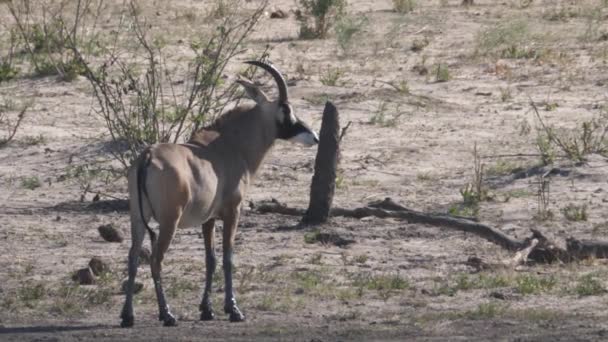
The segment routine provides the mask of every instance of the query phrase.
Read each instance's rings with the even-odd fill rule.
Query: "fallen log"
[[[583,240],[579,240],[571,237],[566,240],[566,250],[548,238],[537,229],[531,228],[531,236],[522,240],[519,240],[509,236],[497,229],[465,217],[460,217],[444,214],[426,213],[409,209],[400,205],[389,198],[380,201],[371,203],[366,206],[353,209],[341,208],[332,208],[329,216],[339,216],[356,218],[360,219],[371,216],[382,218],[393,218],[402,219],[410,223],[417,223],[452,229],[476,235],[513,252],[519,252],[508,265],[519,265],[527,259],[538,263],[571,262],[577,260],[591,258],[608,258],[608,242]],[[259,213],[275,213],[284,215],[301,216],[305,213],[304,209],[289,207],[274,200],[253,204],[252,209]]]

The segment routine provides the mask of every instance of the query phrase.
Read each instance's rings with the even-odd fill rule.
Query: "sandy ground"
[[[135,302],[136,326],[132,329],[118,328],[122,298],[120,286],[126,275],[126,257],[130,242],[128,216],[114,201],[126,198],[126,180],[113,172],[104,123],[91,109],[94,101],[86,78],[64,83],[53,77],[22,77],[0,84],[0,100],[34,101],[14,142],[0,149],[0,318],[0,340],[16,341],[129,340],[295,340],[300,341],[401,340],[548,340],[605,340],[608,329],[606,317],[608,267],[602,259],[566,264],[523,266],[515,270],[493,270],[477,274],[465,263],[472,255],[494,263],[513,255],[478,237],[441,228],[379,218],[352,219],[335,218],[321,228],[356,241],[345,247],[304,241],[315,228],[294,229],[299,218],[245,210],[237,238],[235,281],[239,303],[248,318],[243,324],[229,323],[222,314],[213,322],[198,322],[198,309],[204,277],[204,252],[200,228],[179,230],[165,262],[164,274],[169,303],[181,321],[177,328],[163,328],[157,320],[156,301],[147,266],[142,266],[137,279],[145,285]],[[337,105],[342,123],[353,122],[344,139],[335,205],[354,208],[388,196],[412,209],[444,213],[463,202],[460,190],[474,179],[474,144],[480,153],[491,199],[480,203],[478,219],[520,239],[528,236],[532,226],[561,242],[567,237],[602,238],[608,230],[606,216],[608,161],[595,153],[580,165],[558,155],[554,165],[562,172],[550,177],[550,193],[547,208],[554,216],[546,220],[535,219],[539,210],[537,177],[512,177],[517,171],[539,165],[537,142],[539,124],[529,106],[530,98],[538,104],[544,120],[555,127],[572,128],[607,113],[608,43],[600,34],[608,31],[608,9],[598,1],[524,1],[476,1],[475,7],[461,7],[459,1],[419,1],[412,14],[393,13],[391,1],[349,1],[349,14],[367,17],[367,23],[346,52],[339,48],[333,33],[325,40],[299,40],[296,19],[263,19],[249,43],[247,52],[259,51],[270,43],[270,58],[288,77],[293,105],[299,117],[319,129],[324,100],[329,99]],[[247,201],[275,199],[294,207],[306,207],[315,151],[278,141],[255,180]],[[158,1],[143,7],[143,14],[154,18],[152,29],[166,32],[169,49],[179,52],[206,17],[209,1],[184,1],[174,5]],[[526,22],[532,35],[529,46],[544,53],[538,58],[504,58],[494,55],[475,55],[481,31],[518,20]],[[91,286],[76,286],[71,279],[72,272],[86,265],[94,255],[109,263],[111,271]],[[127,237],[123,243],[107,243],[100,238],[96,227],[112,222]],[[587,220],[569,221],[562,212],[568,206],[586,207]],[[435,82],[434,65],[447,65],[451,78],[446,82]],[[213,301],[221,309],[223,280],[219,274]],[[324,85],[323,78],[337,69],[341,73],[335,86]],[[286,10],[296,9],[292,1],[271,1],[271,6]],[[406,82],[410,92],[399,91],[386,83]],[[422,51],[412,51],[413,43],[428,40]],[[35,177],[42,183],[32,190],[26,184]],[[101,192],[102,202],[91,203],[95,192]],[[78,167],[96,172],[75,174]],[[183,13],[196,13],[188,20],[181,18]],[[9,18],[2,3],[0,17]],[[592,29],[598,36],[583,38]],[[82,191],[89,183],[92,193]],[[595,22],[589,13],[599,13]]]

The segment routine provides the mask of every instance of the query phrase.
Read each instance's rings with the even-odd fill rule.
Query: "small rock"
[[[277,9],[270,14],[270,18],[273,19],[284,19],[288,17],[288,13],[285,12],[285,11],[278,9]]]
[[[145,247],[142,247],[139,254],[139,263],[149,265],[151,260],[151,253],[149,249]]]
[[[140,293],[143,288],[143,283],[141,283],[136,281],[134,284],[134,294]],[[127,286],[128,280],[124,280],[121,286],[121,289],[122,293],[126,293]]]
[[[98,257],[94,257],[90,260],[89,265],[89,267],[92,271],[95,276],[98,276],[103,273],[109,271],[109,266],[103,261]]]
[[[85,267],[87,268],[78,269],[80,270],[76,271],[72,277],[73,280],[77,282],[81,285],[91,285],[95,283],[95,277],[92,271],[89,267]]]
[[[124,239],[121,232],[117,229],[115,228],[113,224],[106,224],[108,225],[103,225],[99,227],[98,228],[99,233],[102,238],[106,241],[111,242],[116,242],[121,243]]]

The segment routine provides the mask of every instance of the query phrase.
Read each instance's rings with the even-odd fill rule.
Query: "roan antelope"
[[[206,257],[206,280],[200,308],[200,320],[210,320],[214,318],[210,297],[213,277],[216,266],[214,234],[215,219],[223,220],[223,269],[225,277],[225,298],[224,309],[232,322],[244,321],[245,317],[237,306],[233,291],[232,272],[232,260],[234,240],[240,213],[240,205],[252,177],[259,168],[264,157],[277,139],[284,139],[311,146],[318,143],[318,135],[295,116],[289,102],[286,82],[280,72],[272,65],[257,61],[248,61],[248,63],[262,68],[271,74],[277,84],[279,92],[278,100],[270,101],[264,92],[252,83],[244,80],[237,80],[245,89],[246,93],[257,103],[253,108],[238,107],[219,117],[214,123],[198,132],[185,144],[156,144],[146,149],[129,170],[128,179],[132,241],[128,261],[128,281],[126,289],[126,299],[121,316],[121,327],[130,327],[134,325],[133,302],[134,283],[138,266],[138,257],[147,229],[152,240],[152,254],[151,269],[159,307],[159,319],[167,326],[173,326],[177,323],[167,304],[161,281],[161,269],[164,256],[178,227],[191,227],[202,224]],[[151,217],[159,223],[158,240],[155,233],[147,224]]]

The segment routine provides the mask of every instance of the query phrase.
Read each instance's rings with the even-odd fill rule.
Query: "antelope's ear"
[[[270,102],[267,95],[256,85],[251,81],[244,78],[240,77],[235,81],[239,84],[243,86],[246,92],[247,96],[253,100],[259,105]]]

